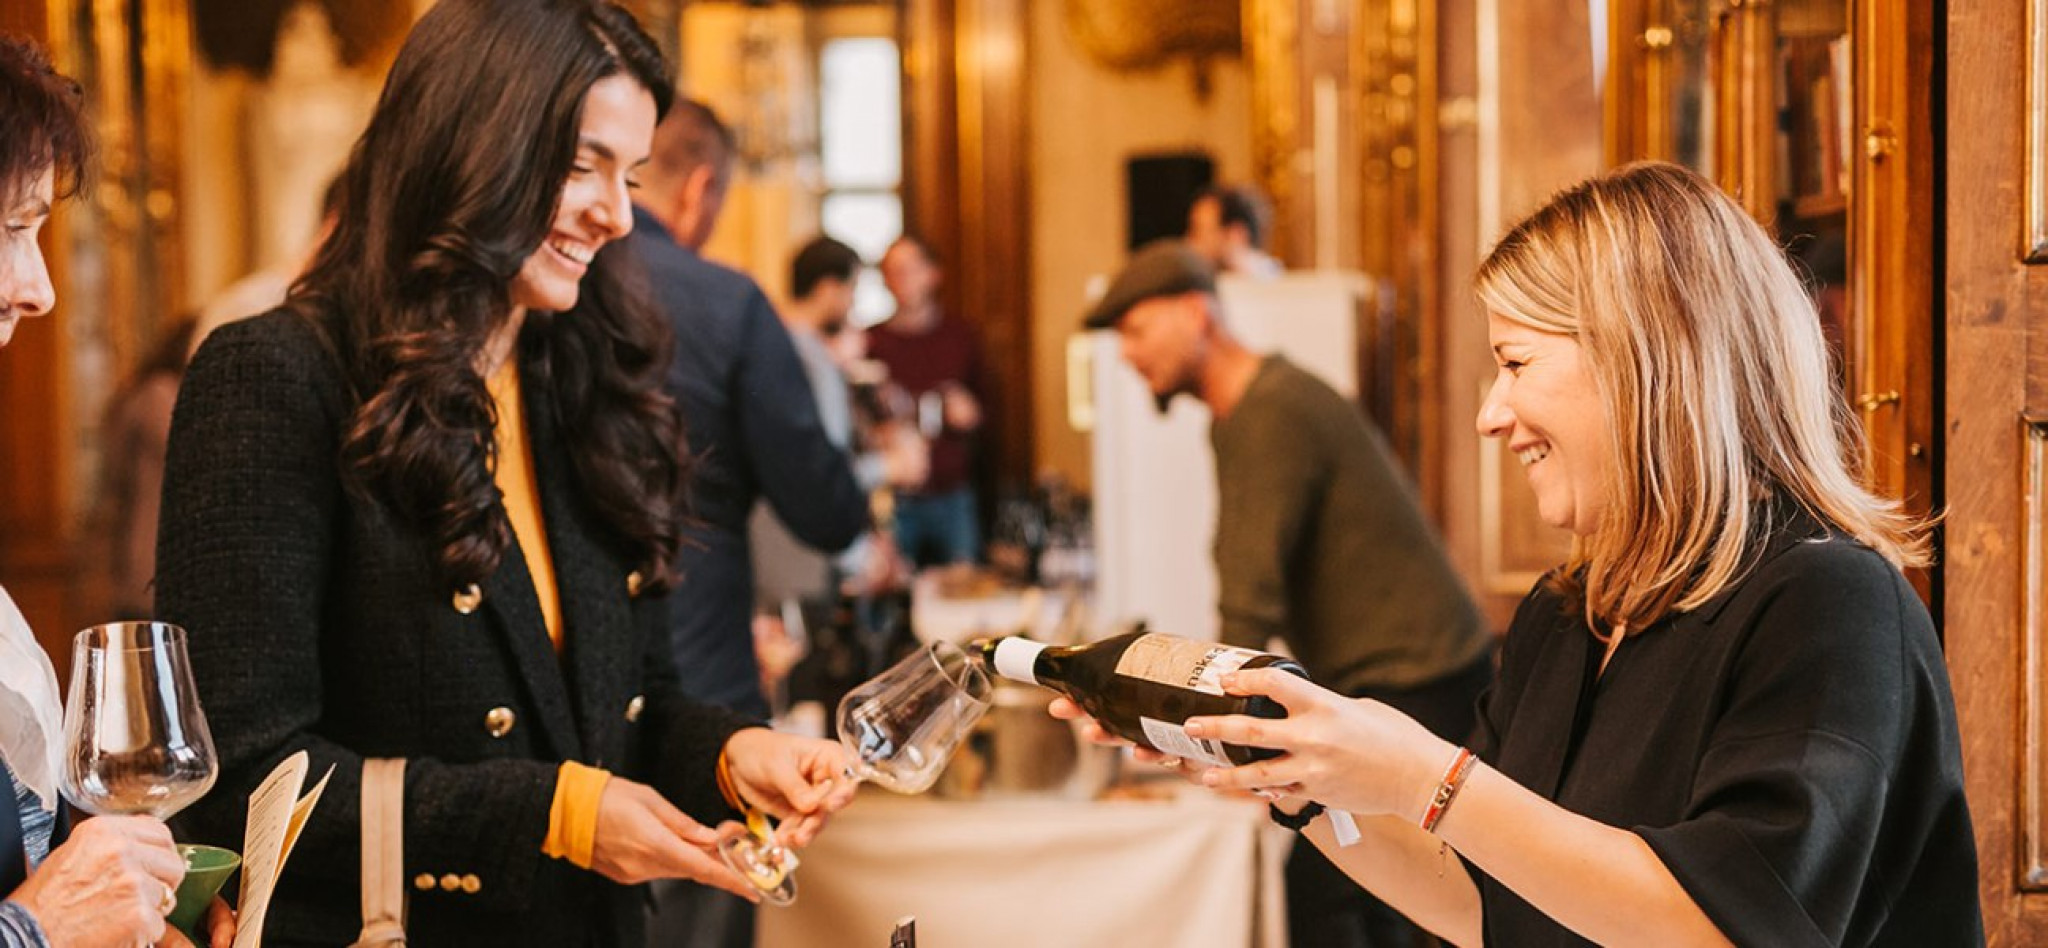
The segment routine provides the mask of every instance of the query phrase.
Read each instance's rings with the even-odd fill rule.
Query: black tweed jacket
[[[353,402],[323,328],[310,316],[284,309],[214,332],[191,364],[175,411],[158,548],[157,613],[188,630],[198,688],[222,762],[215,790],[175,822],[180,838],[240,848],[248,795],[282,757],[306,749],[316,777],[333,765],[333,777],[287,864],[265,931],[268,945],[349,943],[359,924],[359,774],[363,757],[406,757],[405,861],[412,945],[640,945],[645,894],[541,854],[559,762],[574,759],[652,784],[702,822],[732,818],[714,788],[715,756],[744,719],[681,698],[660,601],[637,598],[629,561],[581,497],[547,390],[526,365],[529,436],[563,611],[566,649],[553,651],[524,559],[515,549],[472,599],[437,579],[427,539],[376,502],[343,487],[337,452]]]

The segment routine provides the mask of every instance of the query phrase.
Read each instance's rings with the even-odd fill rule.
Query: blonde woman
[[[1305,831],[1356,880],[1437,934],[1459,944],[1982,945],[1973,832],[1963,789],[1953,702],[1932,622],[1900,571],[1928,561],[1923,527],[1858,485],[1856,429],[1832,383],[1820,324],[1797,279],[1767,235],[1712,184],[1675,165],[1639,163],[1565,190],[1503,238],[1476,277],[1499,370],[1477,424],[1521,459],[1544,521],[1574,533],[1573,555],[1528,595],[1515,617],[1469,753],[1376,701],[1345,699],[1282,673],[1240,672],[1225,687],[1276,697],[1292,712],[1284,722],[1221,717],[1190,722],[1189,733],[1286,751],[1272,761],[1200,775],[1213,788],[1280,788],[1282,818],[1325,806],[1357,814],[1363,841],[1339,848],[1326,819],[1312,818]]]

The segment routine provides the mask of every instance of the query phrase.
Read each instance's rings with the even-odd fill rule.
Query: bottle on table
[[[1184,722],[1196,716],[1245,715],[1273,719],[1286,717],[1286,709],[1268,697],[1228,695],[1219,683],[1222,676],[1236,670],[1273,667],[1307,678],[1304,668],[1292,659],[1259,651],[1138,630],[1088,644],[1068,647],[1051,646],[1014,636],[980,641],[973,649],[993,671],[1005,678],[1047,687],[1072,699],[1112,734],[1162,753],[1217,766],[1236,766],[1277,756],[1277,751],[1189,737]]]

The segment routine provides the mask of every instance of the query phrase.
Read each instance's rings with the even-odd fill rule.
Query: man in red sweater
[[[980,542],[972,477],[976,433],[982,424],[982,383],[978,339],[969,325],[943,313],[936,296],[943,272],[928,247],[912,236],[903,236],[890,246],[880,264],[883,279],[897,304],[895,315],[868,335],[869,354],[888,367],[891,382],[902,389],[916,407],[915,421],[930,443],[930,475],[921,487],[898,490],[895,511],[895,539],[903,555],[919,566],[973,561],[978,557]]]

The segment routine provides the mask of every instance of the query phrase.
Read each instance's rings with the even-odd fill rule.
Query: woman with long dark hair
[[[271,944],[344,943],[358,926],[359,775],[363,758],[405,758],[404,845],[413,944],[637,945],[645,879],[688,878],[751,894],[710,850],[713,823],[747,804],[790,819],[784,835],[800,843],[852,793],[832,780],[844,762],[835,744],[782,736],[679,696],[657,597],[672,580],[685,474],[677,414],[658,386],[669,357],[664,323],[635,290],[619,239],[632,227],[627,195],[672,92],[655,46],[620,7],[593,0],[443,0],[412,30],[344,174],[337,225],[281,310],[218,330],[193,359],[173,423],[159,551],[158,613],[189,629],[196,673],[223,763],[220,785],[182,824],[197,838],[234,845],[242,836],[246,796],[282,757],[301,750],[335,774],[283,873],[265,932]]]

